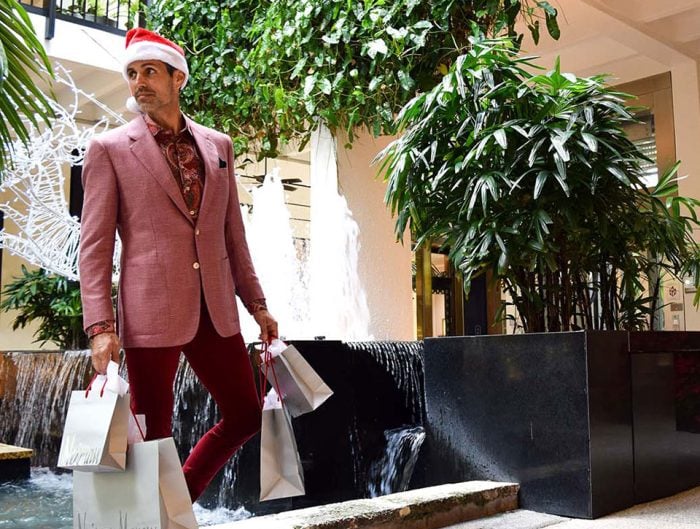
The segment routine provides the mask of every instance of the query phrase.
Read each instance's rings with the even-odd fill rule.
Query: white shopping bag
[[[280,340],[273,340],[269,346],[267,355],[262,355],[263,364],[260,368],[265,371],[268,381],[279,390],[285,406],[293,417],[315,410],[334,393],[330,389],[294,346],[286,344]]]
[[[192,508],[192,504],[173,438],[159,440],[142,442],[129,446],[126,471],[119,473],[106,473],[74,472],[73,480],[74,494],[73,499],[74,529],[138,528],[159,529],[197,529],[198,527]]]
[[[262,416],[260,462],[260,501],[297,496],[305,494],[303,470],[301,464],[290,418],[273,388],[264,399]]]
[[[69,469],[96,472],[119,472],[124,470],[126,464],[127,434],[130,411],[130,402],[126,383],[116,374],[117,364],[111,361],[107,376],[97,375],[86,391],[73,391],[71,395],[58,458],[57,466]]]

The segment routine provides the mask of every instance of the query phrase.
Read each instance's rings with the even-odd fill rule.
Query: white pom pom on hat
[[[189,77],[189,71],[184,51],[181,47],[169,40],[153,32],[143,28],[133,28],[127,32],[125,42],[125,53],[123,61],[123,76],[128,81],[127,69],[130,64],[136,61],[151,60],[159,60],[184,73],[186,77],[181,88],[186,85]],[[131,96],[127,101],[127,109],[133,112],[139,112],[138,104]]]

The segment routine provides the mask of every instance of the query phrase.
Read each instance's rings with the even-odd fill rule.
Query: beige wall
[[[396,241],[394,234],[394,222],[383,201],[386,185],[376,177],[378,167],[369,165],[376,154],[390,142],[389,138],[374,139],[364,131],[360,131],[351,150],[343,149],[344,138],[338,138],[338,169],[340,190],[346,198],[360,231],[360,252],[359,275],[366,292],[370,313],[370,332],[376,339],[415,340],[415,311],[412,296],[412,282],[410,236],[405,236],[403,245]]]
[[[700,199],[700,132],[700,81],[699,66],[697,61],[689,60],[676,66],[671,70],[672,76],[673,100],[677,157],[681,162],[679,174],[687,177],[679,182],[679,194]],[[684,326],[686,330],[700,331],[700,311],[692,303],[695,292],[687,292],[684,300],[685,310],[685,317]],[[695,230],[695,239],[700,241],[700,230]]]

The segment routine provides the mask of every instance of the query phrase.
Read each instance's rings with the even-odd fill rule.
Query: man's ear
[[[178,89],[178,91],[181,91],[186,79],[184,72],[181,71],[176,69],[173,73],[174,80],[176,85]]]

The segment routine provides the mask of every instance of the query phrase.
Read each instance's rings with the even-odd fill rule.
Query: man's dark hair
[[[176,69],[171,65],[167,63],[164,63],[167,71],[172,78],[173,73]]]

